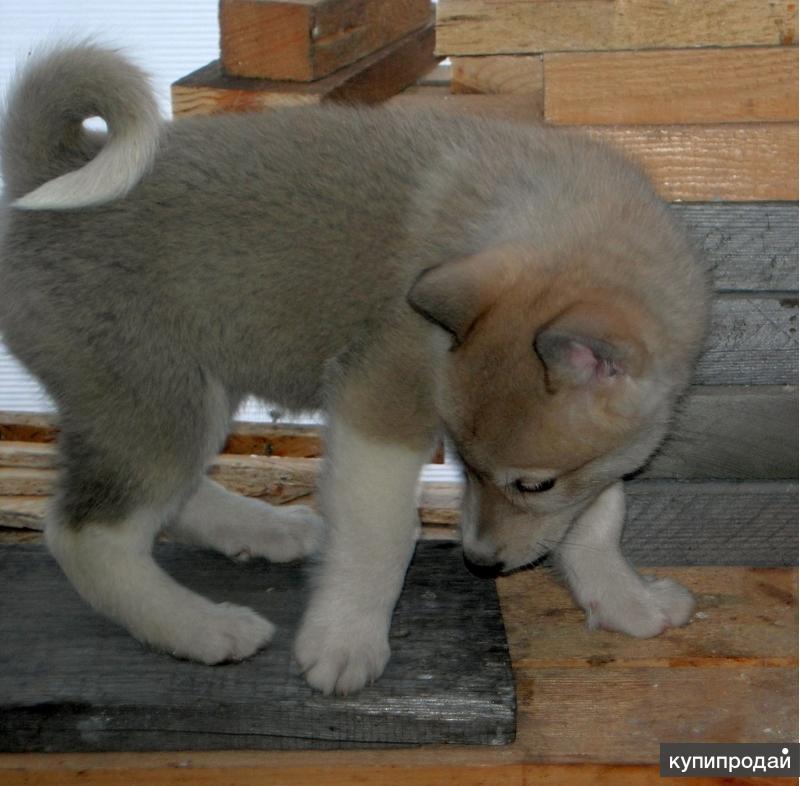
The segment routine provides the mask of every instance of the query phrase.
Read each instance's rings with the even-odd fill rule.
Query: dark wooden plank
[[[798,487],[796,482],[679,482],[638,480],[627,483],[628,515],[624,538],[624,551],[636,565],[746,565],[764,567],[784,567],[797,565],[798,547]]]
[[[796,291],[798,280],[798,206],[793,203],[696,203],[692,204],[672,204],[672,209],[688,228],[704,260],[713,272],[715,286],[718,291]]]
[[[683,479],[796,479],[798,474],[798,387],[757,386],[748,388],[736,386],[708,387],[694,387],[680,405],[668,439],[643,472],[641,477]]]
[[[463,566],[459,548],[450,542],[420,542],[395,614],[391,637],[394,655],[381,681],[352,697],[325,697],[312,691],[291,668],[291,641],[307,597],[304,568],[256,561],[242,565],[212,554],[166,545],[157,547],[158,561],[181,582],[213,599],[249,605],[280,626],[272,645],[244,663],[210,668],[145,650],[122,629],[96,615],[80,600],[42,546],[0,546],[0,584],[19,588],[13,603],[0,604],[0,751],[85,750],[273,749],[379,747],[426,743],[503,744],[514,739],[514,687],[498,599],[492,582],[475,581]]]
[[[795,384],[798,376],[798,337],[797,330],[798,300],[795,293],[784,297],[746,295],[721,295],[713,302],[710,334],[706,343],[707,348],[699,360],[694,377],[695,384],[718,385],[750,385]]]

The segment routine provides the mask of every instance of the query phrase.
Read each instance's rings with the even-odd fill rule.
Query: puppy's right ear
[[[428,320],[447,331],[454,337],[455,345],[462,343],[472,327],[480,317],[490,309],[510,280],[509,264],[506,258],[496,253],[483,253],[464,259],[435,266],[422,271],[407,294],[407,301],[412,308]]]

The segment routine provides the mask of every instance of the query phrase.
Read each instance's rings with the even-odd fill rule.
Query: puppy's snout
[[[465,552],[464,559],[465,566],[472,574],[480,578],[497,578],[502,572],[505,565],[501,562],[476,562],[469,558]]]

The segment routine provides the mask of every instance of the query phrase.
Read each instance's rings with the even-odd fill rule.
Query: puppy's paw
[[[349,695],[359,690],[379,677],[383,672],[390,656],[387,631],[388,625],[385,620],[370,620],[366,617],[351,625],[309,618],[304,622],[295,643],[295,658],[309,685],[325,694]]]
[[[161,642],[161,648],[170,652],[173,656],[197,661],[209,665],[246,659],[270,642],[275,632],[275,625],[248,608],[228,603],[215,604],[205,601],[201,607],[180,615],[180,620],[169,632],[167,642]]]
[[[287,562],[303,558],[317,553],[321,547],[324,527],[322,518],[307,506],[272,506],[257,500],[245,500],[249,504],[246,515],[242,515],[238,520],[229,522],[225,528],[219,530],[218,538],[225,545],[220,550],[235,559],[242,561],[260,557],[276,562]]]
[[[673,580],[637,576],[637,581],[607,592],[601,599],[589,603],[587,609],[589,627],[617,631],[639,638],[649,638],[659,635],[669,628],[687,624],[693,613],[695,602],[690,591]]]

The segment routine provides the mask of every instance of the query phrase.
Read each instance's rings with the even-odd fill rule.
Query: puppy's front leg
[[[577,602],[586,612],[589,627],[619,631],[640,638],[646,638],[658,635],[668,628],[689,623],[694,607],[694,598],[685,587],[669,579],[655,579],[639,575],[623,556],[619,545],[625,517],[625,503],[622,483],[617,483],[604,491],[575,522],[559,545],[556,553],[567,582]]]
[[[323,564],[295,645],[295,656],[310,685],[326,693],[348,694],[358,690],[383,672],[390,655],[388,633],[392,615],[413,550],[418,522],[415,499],[415,491],[420,469],[431,451],[399,442],[390,442],[371,437],[344,420],[331,423],[327,446],[328,458],[320,489],[322,507],[328,528]]]

